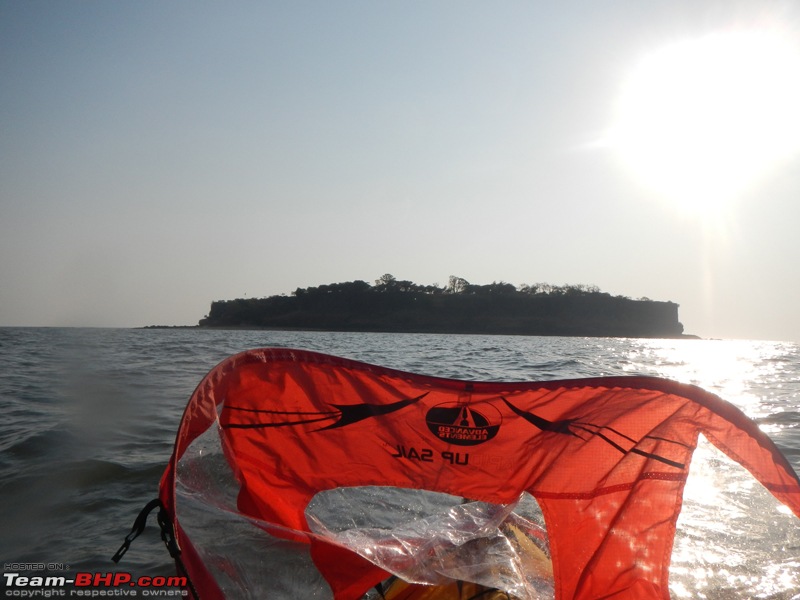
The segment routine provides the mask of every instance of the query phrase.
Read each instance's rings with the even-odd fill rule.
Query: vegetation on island
[[[282,295],[259,298],[213,301],[208,316],[199,321],[200,327],[242,327],[345,331],[456,333],[631,337],[680,337],[684,327],[678,320],[678,304],[610,295],[595,286],[577,285],[556,286],[540,283],[516,286],[503,282],[480,285],[470,283],[461,277],[451,276],[446,286],[418,284],[386,274],[371,284],[361,280],[296,289],[290,296]]]

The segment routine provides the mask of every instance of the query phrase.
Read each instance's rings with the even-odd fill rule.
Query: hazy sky
[[[0,0],[0,325],[132,326],[197,323],[213,300],[290,293],[298,287],[361,279],[372,282],[386,272],[421,284],[444,283],[454,274],[473,282],[592,284],[609,293],[677,302],[686,331],[704,336],[800,340],[800,115],[799,2],[668,1],[502,2],[475,1],[161,2]]]

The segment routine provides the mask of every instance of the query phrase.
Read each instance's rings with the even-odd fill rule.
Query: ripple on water
[[[277,346],[313,350],[422,374],[472,380],[521,381],[614,375],[654,375],[703,386],[752,414],[800,469],[800,352],[795,344],[754,342],[406,334],[253,331],[169,330],[0,329],[0,405],[5,417],[0,423],[0,504],[5,508],[0,553],[9,560],[66,562],[85,571],[109,571],[109,557],[118,547],[141,507],[157,493],[158,481],[173,447],[175,432],[189,396],[205,374],[227,356],[252,348]],[[672,597],[789,599],[800,592],[800,582],[788,593],[800,568],[800,543],[797,524],[761,498],[750,477],[701,452],[693,461],[692,473],[700,466],[698,493],[687,498],[676,545]],[[174,568],[152,524],[125,556],[124,569],[144,575],[171,574]],[[712,504],[702,504],[711,490],[716,490]],[[734,568],[733,562],[749,565]]]

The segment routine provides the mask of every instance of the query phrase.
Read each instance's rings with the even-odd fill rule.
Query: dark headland
[[[421,285],[386,274],[372,285],[362,280],[296,289],[290,296],[282,295],[260,298],[212,301],[209,314],[199,322],[199,327],[375,332],[447,333],[666,338],[691,337],[683,335],[683,326],[678,319],[678,303],[613,296],[592,286],[578,285],[556,286],[541,284],[515,286],[509,283],[471,284],[462,278],[451,276],[447,286]]]

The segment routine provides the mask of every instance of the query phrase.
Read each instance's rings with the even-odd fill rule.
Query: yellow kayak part
[[[517,551],[523,562],[522,567],[523,571],[540,579],[553,580],[553,568],[551,558],[518,527],[511,524],[505,524],[504,529],[512,533],[511,540],[517,547]]]
[[[410,583],[398,578],[393,578],[383,585],[382,591],[384,600],[517,600],[516,596],[504,591],[465,581],[454,581],[440,585],[427,585]],[[509,541],[515,546],[522,563],[520,567],[526,574],[539,578],[552,578],[553,574],[551,558],[517,526],[506,523],[503,528],[509,534]]]
[[[383,590],[385,600],[515,600],[515,598],[504,592],[469,582],[454,581],[444,585],[429,585],[411,584],[399,579],[395,579]]]

